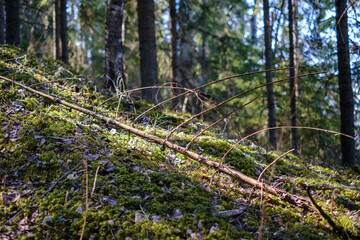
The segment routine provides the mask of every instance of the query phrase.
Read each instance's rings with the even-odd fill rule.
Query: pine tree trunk
[[[296,65],[297,67],[295,60],[296,62],[296,40],[295,7],[295,0],[289,0],[288,2],[289,14],[289,27],[290,49],[289,48],[290,55],[290,77],[292,78],[290,81],[290,97],[291,117],[291,126],[297,126],[296,100]],[[298,142],[297,131],[296,127],[291,129],[292,135],[292,146],[294,149],[294,153],[297,153],[298,149]]]
[[[0,0],[0,44],[4,44],[5,42],[5,14],[4,9],[3,0]]]
[[[176,4],[176,0],[169,0],[170,14],[170,26],[171,42],[170,46],[171,68],[171,80],[172,84],[171,85],[175,87],[178,86],[178,67],[179,69],[178,60],[177,48],[178,42],[177,19]],[[176,96],[179,92],[180,91],[176,89],[172,89],[172,96]],[[179,103],[179,99],[175,99],[173,103],[174,107],[176,107]]]
[[[179,23],[180,35],[179,39],[180,43],[179,70],[180,81],[182,86],[191,88],[190,81],[192,78],[192,58],[191,56],[189,42],[191,38],[188,27],[187,23],[190,21],[189,16],[189,5],[187,0],[180,0],[179,9]],[[186,110],[186,106],[189,101],[190,96],[185,97],[187,98],[182,98],[181,101],[183,103],[182,110],[184,113]],[[191,104],[191,112],[195,112],[196,105]]]
[[[149,87],[158,85],[158,76],[157,78],[158,70],[156,52],[155,25],[155,4],[153,0],[138,0],[138,7],[139,31],[140,53],[140,61],[141,83],[141,87]],[[142,96],[149,101],[155,103],[156,101],[155,97],[156,97],[157,89],[142,89]]]
[[[201,45],[200,63],[200,85],[204,85],[206,82],[206,48],[207,48],[206,44],[207,34],[206,35],[205,31],[202,31],[201,35],[202,47]],[[204,26],[205,24],[206,18],[205,9],[207,9],[208,0],[203,0],[203,17],[202,15],[203,21]],[[206,27],[205,25],[204,27]]]
[[[54,31],[55,51],[55,59],[60,60],[61,60],[60,53],[61,55],[60,46],[60,5],[59,0],[55,0],[54,3],[54,24]]]
[[[264,15],[265,37],[265,64],[266,70],[272,69],[272,51],[271,47],[272,37],[272,27],[270,23],[269,4],[268,0],[264,0]],[[267,96],[268,118],[268,127],[271,128],[276,126],[275,104],[274,97],[273,89],[273,85],[267,85]],[[269,141],[276,150],[277,144],[276,131],[277,130],[273,129],[269,131]],[[271,71],[266,72],[266,82],[268,83],[272,82],[272,78],[273,76]]]
[[[20,23],[19,8],[20,8],[19,4],[19,0],[7,0],[5,1],[6,13],[6,43],[18,46],[20,45]]]
[[[257,30],[256,15],[257,15],[255,10],[256,10],[257,5],[256,0],[254,1],[254,5],[253,12],[251,19],[251,39],[254,43],[256,40],[256,34]],[[264,12],[265,10],[265,0],[264,1]],[[268,0],[267,2],[267,6],[269,6]],[[268,19],[270,19],[269,16]]]
[[[121,91],[125,86],[126,80],[124,67],[123,56],[123,47],[122,30],[123,14],[124,10],[125,0],[108,0],[107,6],[106,25],[105,34],[106,34],[105,57],[106,79],[105,83],[108,88],[114,89],[116,83],[120,83],[119,87]]]
[[[201,47],[200,64],[200,85],[202,85],[206,84],[206,42],[207,34],[204,32],[202,32],[201,35],[202,46]]]
[[[59,17],[60,23],[60,29],[61,55],[61,59],[64,63],[68,64],[68,38],[67,19],[67,11],[66,13],[67,0],[60,0],[60,7],[59,11],[60,15]]]
[[[337,36],[337,46],[338,50],[337,54],[338,58],[338,67],[339,73],[338,77],[339,81],[340,109],[341,115],[341,132],[354,137],[354,108],[352,84],[350,68],[349,40],[348,33],[348,19],[346,11],[347,5],[347,0],[335,0],[336,10],[336,22],[340,24],[336,24]],[[353,166],[355,162],[355,142],[353,139],[341,136],[341,142],[342,164],[345,166]]]
[[[67,18],[67,11],[66,13],[67,0],[55,0],[54,3],[54,13],[55,13],[54,17],[55,21],[54,26],[55,28],[53,32],[54,32],[54,41],[55,41],[54,45],[55,51],[54,49],[55,58],[58,60],[62,61],[67,64],[68,64],[68,39]]]

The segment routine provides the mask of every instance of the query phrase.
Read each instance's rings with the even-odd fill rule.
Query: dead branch
[[[311,189],[307,183],[301,183],[301,185],[305,188],[306,192],[312,203],[319,212],[322,217],[326,220],[336,233],[340,234],[344,239],[355,239],[353,235],[349,232],[345,230],[342,226],[338,226],[326,212],[318,205],[314,199],[311,194]]]
[[[285,191],[260,182],[244,174],[218,162],[210,160],[201,155],[191,151],[186,150],[185,148],[156,136],[147,133],[130,126],[124,124],[113,119],[96,113],[87,109],[80,107],[44,93],[31,88],[25,85],[13,80],[0,76],[1,79],[11,82],[31,92],[65,106],[91,116],[99,120],[105,121],[108,124],[112,124],[124,130],[155,143],[160,144],[172,150],[182,154],[202,164],[206,165],[232,177],[242,182],[280,198],[282,200],[301,208],[308,210],[313,210],[310,202],[306,199],[302,197],[291,194]]]
[[[177,126],[167,135],[166,140],[168,140],[171,135],[181,127],[195,118],[200,116],[217,108],[231,101],[257,89],[270,85],[276,84],[278,83],[285,82],[295,77],[289,77],[291,78],[287,78],[271,82],[259,85],[255,87],[229,98],[218,104],[190,117]],[[322,73],[325,73],[323,72],[314,72],[316,73],[311,73],[307,74],[299,75],[296,77],[299,78],[314,75]],[[140,114],[139,118],[141,116]]]
[[[266,167],[265,168],[261,173],[258,178],[258,181],[260,181],[262,176],[268,168],[269,168],[274,164],[280,159],[293,151],[295,150],[293,149],[288,150],[290,151],[285,152],[285,153],[278,157]]]
[[[211,128],[217,124],[222,121],[226,118],[227,118],[232,114],[248,105],[254,101],[258,99],[259,98],[256,98],[252,100],[241,106],[237,108],[225,115],[221,118],[211,124],[202,130],[195,136],[194,136],[186,146],[185,148],[188,149],[189,147],[193,142],[194,141],[207,130]]]
[[[257,131],[241,139],[236,143],[226,152],[222,158],[222,161],[225,161],[224,160],[229,153],[231,151],[238,145],[242,142],[250,137],[262,132],[274,129],[284,129],[289,128],[289,129],[293,128],[302,129],[306,129],[320,131],[330,133],[332,133],[354,139],[356,138],[349,135],[335,131],[324,129],[311,127],[301,126],[278,126],[280,127],[275,127],[265,128]]]
[[[312,184],[307,186],[313,190],[326,190],[343,189],[347,189],[351,190],[360,191],[360,187],[354,186],[347,186],[343,185],[339,186],[333,186],[326,184]]]
[[[232,76],[219,79],[214,81],[195,88],[193,89],[187,89],[189,90],[176,96],[170,98],[161,102],[145,111],[133,121],[136,122],[138,119],[154,109],[155,109],[166,103],[174,100],[178,98],[186,95],[192,92],[195,92],[200,89],[217,83],[235,78],[247,76],[255,74],[257,74],[272,71],[276,71],[287,70],[291,68],[289,67],[285,67],[287,68],[272,69],[260,71],[258,71],[242,74]]]

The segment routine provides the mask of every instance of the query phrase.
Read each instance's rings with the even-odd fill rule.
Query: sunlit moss
[[[52,234],[54,239],[68,238],[63,232],[75,238],[80,236],[84,220],[85,186],[88,186],[88,209],[84,238],[109,239],[114,233],[116,238],[151,239],[191,239],[190,233],[200,234],[203,239],[255,239],[260,225],[262,206],[268,203],[265,238],[284,239],[340,239],[337,235],[332,234],[329,225],[319,215],[306,213],[275,197],[256,191],[250,196],[251,188],[242,183],[179,154],[175,154],[161,146],[127,133],[119,129],[32,94],[19,95],[19,87],[0,79],[0,102],[5,106],[0,111],[0,146],[1,154],[8,157],[0,161],[1,179],[6,175],[8,181],[0,191],[5,194],[10,189],[11,181],[16,180],[27,186],[33,193],[10,205],[0,202],[0,225],[36,198],[41,197],[34,205],[25,210],[21,217],[30,217],[38,210],[37,223],[48,224],[62,231],[53,231],[44,227],[41,233]],[[309,163],[290,154],[275,163],[274,179],[280,188],[305,196],[304,192],[297,186],[298,181],[313,184],[349,185],[360,186],[356,173],[349,171],[343,172]],[[77,76],[59,61],[43,61],[27,55],[20,49],[8,45],[0,48],[0,74],[29,85],[62,78]],[[88,86],[83,86],[77,93],[72,85],[76,79],[52,84],[40,84],[35,88],[92,110],[102,111],[104,115],[116,116],[115,111],[140,113],[152,106],[146,102],[122,100],[115,98],[103,103],[107,97]],[[358,234],[359,228],[354,212],[360,208],[358,192],[345,189],[336,191],[336,196],[330,191],[319,192],[315,198],[326,211],[333,215],[339,224],[354,234]],[[250,142],[245,142],[232,150],[225,159],[224,163],[249,176],[257,178],[264,168],[283,153],[270,152]],[[190,116],[157,109],[134,124],[137,128],[164,138],[172,129]],[[193,143],[190,149],[215,161],[221,161],[224,155],[237,140],[226,139],[219,130],[209,129]],[[172,135],[175,143],[185,147],[198,130],[196,122],[192,122]],[[218,217],[214,213],[245,207],[245,212],[239,217]],[[82,161],[87,161],[87,169],[82,165],[71,175],[61,180],[47,195],[43,196],[59,178]],[[7,113],[14,101],[19,101],[24,109],[17,112]],[[127,114],[122,120],[127,124],[132,123],[136,115]],[[135,212],[146,216],[139,222],[135,223]],[[172,219],[175,210],[180,210],[182,216],[178,219]],[[34,228],[31,232],[37,238],[42,238]],[[263,178],[268,179],[272,171],[267,171]],[[12,58],[21,58],[20,63],[15,62]],[[212,226],[219,230],[210,233]],[[324,199],[332,199],[326,204]],[[88,174],[88,183],[84,174]],[[18,188],[19,193],[25,189]],[[14,230],[19,228],[15,223]],[[10,138],[10,134],[17,135]]]

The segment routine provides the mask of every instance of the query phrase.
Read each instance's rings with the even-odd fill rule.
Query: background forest
[[[334,1],[298,0],[294,2],[283,1],[185,0],[158,0],[154,3],[157,70],[158,85],[176,86],[187,88],[194,88],[218,79],[242,73],[293,66],[294,73],[288,70],[272,72],[272,81],[285,78],[292,74],[299,75],[314,72],[327,71],[323,73],[292,80],[296,99],[296,119],[293,123],[294,111],[288,82],[273,85],[273,123],[269,122],[269,102],[265,88],[229,102],[216,112],[204,115],[205,120],[216,120],[219,115],[223,115],[257,97],[260,97],[248,106],[225,119],[222,126],[224,135],[235,137],[245,136],[267,126],[283,126],[294,125],[315,127],[332,130],[340,130],[340,106],[339,97],[336,22],[336,10]],[[99,88],[111,88],[107,81],[114,80],[119,88],[126,85],[127,90],[145,86],[141,84],[138,5],[145,7],[147,1],[59,0],[21,0],[1,2],[1,14],[2,43],[5,43],[5,33],[6,5],[13,10],[19,8],[20,29],[18,45],[26,51],[40,57],[58,59],[67,63],[77,72],[83,74],[86,79]],[[183,98],[173,104],[178,111],[194,113],[200,112],[208,103],[220,102],[228,98],[266,82],[265,72],[245,77],[231,79],[223,83],[213,85],[202,89],[207,100],[203,102],[199,101],[196,96]],[[339,136],[298,128],[296,148],[303,157],[330,163],[340,163],[341,151]],[[353,1],[347,10],[351,74],[354,105],[355,134],[359,140],[360,114],[360,30],[359,1]],[[106,47],[108,43],[106,27],[119,29],[123,48],[107,50],[123,52],[122,69],[115,70],[122,72],[121,78],[109,74],[109,69],[106,65]],[[291,140],[292,129],[280,129],[268,139],[268,132],[261,133],[255,138],[261,145],[284,150],[295,145]],[[182,91],[167,88],[160,91],[159,99],[166,99]],[[112,4],[118,4],[122,22],[115,22],[117,15],[112,15],[107,21],[107,14],[117,14],[109,10]],[[264,18],[268,20],[268,27],[266,32]],[[270,63],[265,60],[265,55],[270,56]],[[356,160],[360,159],[359,151],[356,152]],[[289,32],[293,31],[293,38],[289,37]],[[294,8],[289,8],[289,3],[294,4]],[[359,149],[359,141],[354,148]]]

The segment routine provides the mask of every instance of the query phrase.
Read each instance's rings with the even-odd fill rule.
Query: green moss
[[[31,217],[34,213],[39,214],[36,221],[43,224],[45,220],[62,232],[42,227],[42,233],[50,235],[55,239],[69,238],[65,233],[75,238],[80,237],[85,213],[78,210],[85,204],[85,188],[88,188],[88,208],[84,238],[110,239],[113,232],[119,240],[129,236],[135,239],[190,239],[190,232],[200,234],[203,239],[253,239],[257,237],[263,204],[268,204],[265,237],[271,239],[315,239],[319,238],[340,239],[332,234],[327,223],[318,215],[305,213],[276,197],[269,197],[255,190],[250,199],[251,189],[246,185],[179,154],[175,154],[155,144],[117,129],[117,134],[109,132],[114,127],[32,94],[25,93],[25,97],[19,97],[19,86],[0,80],[0,103],[7,105],[6,109],[0,109],[0,122],[7,123],[0,126],[0,157],[5,156],[0,162],[0,179],[6,179],[4,188],[0,190],[3,194],[13,191],[23,192],[21,185],[32,191],[13,204],[0,203],[0,225],[35,199],[41,197],[37,202],[23,212],[20,217]],[[296,183],[305,182],[312,184],[349,185],[360,186],[360,182],[353,171],[339,171],[308,162],[290,154],[276,162],[271,184],[298,195],[306,196]],[[0,73],[4,76],[31,85],[66,77],[75,77],[68,67],[57,61],[42,61],[14,47],[8,45],[0,47]],[[72,86],[75,80],[33,86],[40,91],[48,91],[68,101],[91,110],[95,109],[111,116],[117,116],[113,111],[127,111],[133,113],[139,113],[152,106],[146,102],[122,100],[120,104],[117,98],[105,102],[106,96],[94,91],[90,86],[82,86],[80,92],[75,92]],[[354,214],[360,207],[360,202],[357,192],[346,189],[336,191],[335,198],[332,191],[318,191],[315,200],[342,226],[354,234],[359,232],[358,219]],[[264,168],[282,154],[282,152],[268,152],[250,142],[245,142],[233,149],[226,157],[224,163],[256,179]],[[199,153],[214,161],[221,161],[224,155],[237,140],[226,139],[219,131],[211,129],[197,139],[191,146],[191,150]],[[182,115],[158,108],[134,126],[140,129],[164,138],[174,126],[192,116]],[[191,140],[197,129],[194,121],[173,135],[175,143],[184,146]],[[241,216],[227,217],[213,216],[216,212],[246,207]],[[13,101],[20,101],[24,109],[7,115]],[[83,165],[59,181],[68,170],[76,166],[81,161],[87,161],[87,168]],[[135,223],[135,212],[147,214],[142,221]],[[171,219],[175,209],[180,209],[182,217],[178,219]],[[131,114],[121,115],[128,120],[123,123],[130,124],[134,118]],[[37,238],[41,238],[38,230],[29,230]],[[268,180],[271,173],[269,169],[262,178]],[[218,225],[218,231],[210,233],[210,229]],[[324,200],[331,200],[331,204],[326,204]],[[158,222],[152,219],[158,215]],[[56,181],[58,186],[51,188]],[[245,203],[248,199],[252,204]]]

